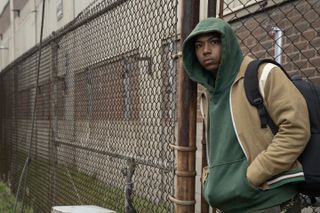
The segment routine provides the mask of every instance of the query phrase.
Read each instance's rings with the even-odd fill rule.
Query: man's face
[[[218,70],[221,58],[221,51],[222,47],[220,37],[220,35],[216,33],[208,33],[206,34],[202,34],[197,37],[195,41],[195,50],[197,58],[202,67],[206,69],[206,70],[215,74]]]

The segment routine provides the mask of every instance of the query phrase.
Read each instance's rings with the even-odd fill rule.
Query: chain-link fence
[[[6,160],[6,165],[0,167],[3,180],[9,174],[11,188],[17,193],[19,179],[31,144],[31,160],[27,176],[21,183],[22,194],[18,199],[33,208],[35,212],[50,212],[53,205],[97,205],[124,213],[125,199],[124,188],[128,185],[133,186],[132,204],[137,212],[173,212],[173,204],[168,200],[168,196],[174,193],[174,153],[168,146],[175,143],[176,101],[176,73],[175,62],[171,57],[176,52],[177,8],[177,1],[155,0],[108,0],[94,2],[70,24],[52,35],[44,42],[40,62],[39,85],[36,84],[37,72],[38,48],[32,49],[18,59],[1,73],[1,113],[2,129],[1,158]],[[130,159],[135,165],[134,177],[128,182],[126,177]],[[33,109],[36,93],[37,95],[33,136],[31,136]]]
[[[282,63],[286,70],[291,74],[296,74],[302,77],[308,78],[316,84],[320,84],[320,56],[319,52],[320,46],[320,39],[319,34],[320,26],[319,22],[320,10],[320,2],[315,0],[302,1],[298,0],[225,0],[223,7],[220,8],[219,15],[231,23],[240,41],[245,53],[253,55],[258,58],[275,58],[278,62]]]

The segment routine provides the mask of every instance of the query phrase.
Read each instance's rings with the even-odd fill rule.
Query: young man
[[[274,136],[269,128],[260,128],[260,121],[256,108],[250,105],[245,94],[243,82],[244,73],[248,64],[252,59],[243,55],[235,34],[229,25],[220,19],[209,18],[199,23],[184,42],[183,51],[183,60],[187,74],[193,80],[201,84],[208,90],[209,102],[208,114],[209,118],[208,129],[208,175],[203,185],[204,196],[210,205],[225,212],[245,213],[256,212],[300,212],[295,183],[304,180],[301,165],[296,160],[305,147],[310,135],[307,108],[304,98],[279,68],[270,64],[263,64],[259,70],[260,89],[264,98],[264,103],[272,119],[279,127],[278,133]]]

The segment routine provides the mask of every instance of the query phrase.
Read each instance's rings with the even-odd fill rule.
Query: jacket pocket
[[[238,202],[249,202],[262,191],[249,183],[246,177],[247,162],[245,158],[225,163],[213,166],[209,168],[209,172],[207,180],[204,185],[204,196],[209,204],[214,207],[218,208],[222,210],[226,208],[230,208],[230,205],[234,205],[238,206],[242,204]]]

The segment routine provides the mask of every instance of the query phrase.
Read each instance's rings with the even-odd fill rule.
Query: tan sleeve
[[[310,136],[310,130],[307,106],[304,98],[298,90],[279,68],[273,68],[269,74],[265,83],[264,91],[266,108],[272,119],[276,123],[279,128],[278,133],[273,138],[271,144],[252,161],[247,170],[247,178],[254,186],[260,186],[272,177],[282,172],[289,170],[296,161],[298,157],[302,152],[308,141]]]

